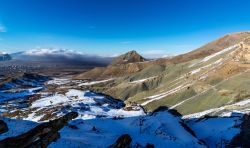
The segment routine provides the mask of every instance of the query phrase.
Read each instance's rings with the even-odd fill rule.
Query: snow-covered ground
[[[47,82],[48,85],[55,85],[62,86],[70,83],[79,84],[85,82],[84,80],[72,80],[69,78],[55,78]]]
[[[0,140],[2,140],[8,137],[12,137],[20,135],[27,132],[38,125],[38,123],[30,121],[24,120],[20,120],[5,118],[0,118],[2,120],[6,123],[7,123],[9,129],[8,132],[1,134],[0,135]]]
[[[188,84],[183,84],[176,87],[166,92],[159,94],[144,98],[146,100],[148,100],[144,102],[140,105],[144,106],[154,101],[159,100],[172,94],[177,92],[178,91],[179,91],[192,85],[194,83],[186,83]]]
[[[123,108],[123,103],[120,101],[113,100],[112,98],[103,95],[88,91],[84,91],[72,89],[70,89],[65,95],[61,94],[56,94],[53,96],[43,98],[36,101],[32,103],[31,108],[33,108],[33,110],[37,109],[38,113],[41,109],[47,108],[46,109],[60,108],[61,106],[61,110],[56,112],[59,116],[71,111],[77,111],[79,114],[79,119],[93,119],[101,116],[102,117],[110,118],[117,117],[128,117],[145,115],[144,111],[139,106],[134,108],[136,109],[135,110],[129,111],[125,111]],[[34,117],[29,116],[29,120],[38,121],[39,119],[34,114]]]
[[[199,139],[201,139],[205,141],[209,148],[210,147],[212,148],[217,147],[225,147],[225,144],[228,144],[232,138],[240,132],[240,129],[238,128],[242,121],[243,120],[240,120],[242,116],[242,114],[233,114],[235,115],[225,118],[226,117],[209,118],[205,118],[202,120],[198,119],[200,118],[190,119],[190,120],[186,122],[196,134]]]
[[[115,79],[108,79],[106,80],[95,81],[89,82],[85,82],[78,85],[79,86],[87,86],[101,83],[107,82]]]
[[[205,147],[204,145],[198,144],[198,140],[188,132],[180,125],[181,120],[179,117],[175,117],[167,112],[160,112],[152,116],[149,115],[145,116],[139,116],[122,119],[117,120],[108,118],[102,119],[83,120],[79,119],[71,122],[70,125],[75,125],[78,129],[73,129],[69,127],[66,127],[60,131],[61,137],[59,140],[53,143],[48,147],[52,148],[65,147],[71,148],[75,147],[104,148],[109,146],[115,142],[117,138],[124,134],[129,134],[132,139],[132,147],[135,147],[138,143],[138,145],[145,146],[147,143],[154,144],[156,148],[175,147]],[[97,130],[92,130],[94,126]]]
[[[182,117],[177,117],[166,111],[163,111],[151,114],[146,114],[140,106],[135,105],[128,109],[124,108],[124,102],[116,100],[108,96],[89,91],[85,91],[75,88],[73,84],[77,84],[75,86],[102,83],[110,80],[90,82],[83,82],[66,79],[57,78],[46,83],[60,88],[64,85],[72,86],[62,92],[57,92],[52,94],[45,89],[41,92],[44,86],[36,84],[35,81],[27,83],[19,81],[22,83],[30,84],[28,88],[19,88],[20,85],[9,83],[0,91],[0,95],[14,99],[21,98],[34,94],[42,94],[39,98],[33,101],[21,111],[26,111],[27,115],[21,120],[2,118],[8,125],[10,130],[7,133],[0,135],[0,140],[12,136],[16,136],[28,131],[38,125],[41,119],[49,113],[55,116],[42,121],[54,119],[72,111],[78,112],[79,116],[60,131],[61,138],[49,145],[52,148],[64,147],[71,148],[79,147],[98,148],[107,147],[114,143],[122,134],[129,134],[132,139],[132,147],[144,146],[148,143],[153,144],[156,148],[175,147],[214,147],[222,145],[230,141],[234,136],[240,132],[239,125],[241,121],[242,114],[238,112],[237,116],[227,113],[222,117],[200,119],[201,117],[210,113],[222,111],[223,109],[236,106],[242,106],[250,104],[250,100],[245,100],[234,104]],[[168,91],[146,98],[145,106],[148,103],[162,98],[176,92],[193,84],[187,83]],[[193,130],[195,135],[187,129],[187,125]],[[4,112],[9,111],[4,108],[0,108]],[[145,81],[139,80],[139,83]],[[8,97],[7,93],[11,93]],[[204,141],[205,143],[201,142],[200,140]]]
[[[250,104],[250,99],[246,99],[248,100],[244,100],[230,105],[226,105],[218,108],[214,108],[200,112],[195,113],[183,116],[183,119],[194,118],[200,118],[206,115],[209,115],[210,113],[214,113],[222,111],[227,109],[228,108],[238,107],[243,106],[249,104]],[[241,110],[234,111],[236,110],[230,110],[232,111],[227,111],[223,112],[224,117],[226,115],[225,112],[230,116],[232,112],[245,113],[249,113],[249,110],[248,112],[245,110],[239,111]]]
[[[0,86],[0,112],[8,112],[8,110],[7,108],[11,106],[14,107],[14,106],[17,108],[21,107],[21,108],[25,106],[24,104],[20,103],[20,101],[24,101],[29,99],[31,97],[36,94],[44,88],[43,83],[49,78],[45,77],[37,77],[37,79],[33,79],[32,76],[25,76],[21,79],[14,79],[1,85]],[[9,111],[13,111],[11,107]]]
[[[240,42],[239,44],[236,44],[227,48],[224,49],[218,52],[204,58],[201,62],[205,62],[219,55],[223,54],[236,48],[240,46]]]
[[[146,81],[152,79],[156,78],[158,76],[155,76],[147,78],[134,81],[128,83],[134,84],[137,83],[141,83]]]

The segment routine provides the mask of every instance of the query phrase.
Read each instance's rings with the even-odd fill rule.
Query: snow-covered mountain
[[[7,61],[12,59],[12,58],[9,54],[2,52],[0,52],[0,61]]]
[[[110,63],[112,59],[113,58],[107,57],[103,57],[95,55],[84,54],[84,53],[72,50],[67,49],[55,48],[36,48],[38,49],[27,50],[29,51],[14,53],[10,55],[14,58],[13,59],[28,61],[43,61],[54,62],[52,61],[62,62],[81,63],[90,64],[88,65],[101,64],[106,65]]]

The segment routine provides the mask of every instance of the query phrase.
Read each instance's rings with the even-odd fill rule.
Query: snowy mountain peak
[[[5,52],[0,52],[0,61],[4,61],[11,60],[12,59],[10,55]]]
[[[16,53],[12,54],[13,59],[28,61],[47,61],[51,62],[52,61],[68,63],[86,64],[91,65],[106,65],[110,63],[112,59],[107,57],[97,56],[99,55],[84,54],[84,53],[79,51],[62,48],[37,48],[23,52]]]
[[[63,56],[74,55],[79,54],[84,55],[83,53],[76,51],[67,49],[59,48],[37,48],[35,49],[29,50],[23,53],[26,55],[40,56],[51,55],[65,55]]]

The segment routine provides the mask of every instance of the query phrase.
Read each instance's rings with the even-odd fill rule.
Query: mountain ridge
[[[117,57],[112,61],[111,65],[115,65],[126,64],[131,63],[142,62],[146,61],[146,59],[140,55],[134,50],[133,50],[131,51],[130,51]]]
[[[250,65],[249,64],[249,54],[250,52],[249,43],[250,32],[241,32],[226,35],[199,48],[186,54],[173,57],[169,59],[161,59],[150,61],[135,63],[123,64],[119,65],[119,71],[120,75],[113,75],[113,80],[99,84],[95,84],[91,86],[84,86],[84,89],[88,89],[99,92],[105,93],[121,100],[126,100],[125,102],[129,104],[134,102],[142,105],[148,111],[152,111],[161,105],[177,109],[180,113],[184,115],[202,111],[213,108],[219,107],[229,103],[241,101],[250,96],[250,92],[244,88],[250,87],[248,77]],[[111,74],[106,71],[111,71],[115,72],[115,66],[110,65],[100,71],[93,79],[108,79]],[[93,70],[82,74],[87,78],[92,75]],[[128,72],[130,66],[141,67],[134,71]],[[197,104],[197,108],[192,108],[192,104]],[[240,83],[243,85],[236,85],[231,83]],[[204,104],[203,100],[211,103]],[[215,101],[217,97],[221,101]]]

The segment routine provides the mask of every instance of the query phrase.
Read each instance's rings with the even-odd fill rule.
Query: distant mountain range
[[[9,54],[5,53],[1,53],[0,51],[0,61],[7,61],[12,59],[12,58]]]
[[[112,59],[111,57],[100,57],[102,56],[83,54],[83,53],[72,50],[65,49],[45,48],[40,48],[42,49],[37,49],[29,50],[24,52],[20,52],[11,54],[11,55],[15,60],[32,61],[52,62],[56,62],[69,63],[75,64],[94,65],[106,65],[111,63]]]

